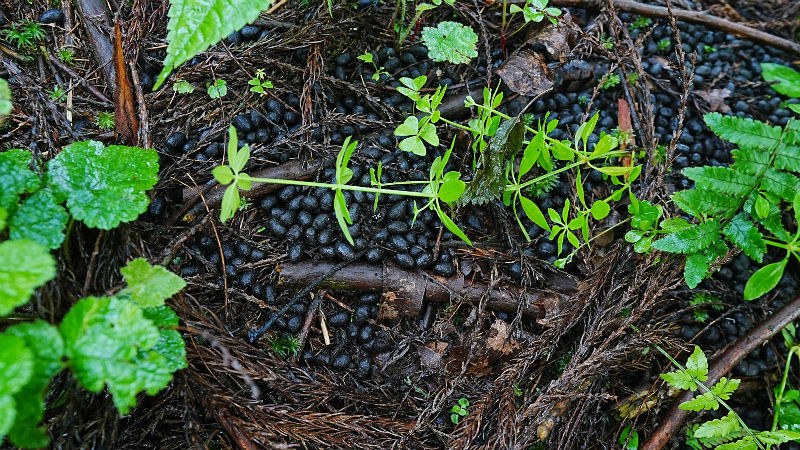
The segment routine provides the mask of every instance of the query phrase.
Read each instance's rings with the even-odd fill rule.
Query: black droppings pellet
[[[334,327],[340,327],[346,325],[350,320],[350,315],[345,312],[340,312],[331,316],[328,320],[328,324]]]

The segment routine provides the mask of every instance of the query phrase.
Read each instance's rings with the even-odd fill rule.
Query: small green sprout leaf
[[[443,21],[438,24],[436,28],[429,27],[425,27],[422,32],[422,37],[423,41],[429,50],[429,57],[436,62],[448,61],[454,64],[467,63],[473,58],[478,56],[476,45],[479,38],[472,29],[460,23],[448,21]]]

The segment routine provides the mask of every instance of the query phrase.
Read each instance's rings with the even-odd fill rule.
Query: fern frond
[[[696,438],[704,440],[709,439],[723,439],[736,433],[741,431],[741,426],[736,417],[735,413],[732,411],[725,416],[719,419],[708,421],[704,423],[694,431],[694,435]]]
[[[693,189],[676,192],[672,196],[672,200],[683,210],[693,216],[698,218],[704,215],[715,215],[725,213],[731,210],[737,209],[741,203],[740,199],[713,191]]]
[[[694,181],[696,189],[705,189],[738,197],[744,197],[749,194],[758,183],[759,179],[755,176],[740,172],[732,168],[724,167],[705,166],[701,167],[686,168],[682,171],[683,175]]]
[[[745,436],[747,436],[747,431],[740,429],[739,431],[733,432],[728,435],[720,437],[708,438],[698,438],[699,441],[706,447],[714,448],[722,444],[736,440],[740,439]]]
[[[743,212],[735,216],[727,226],[723,229],[723,233],[750,258],[758,262],[762,261],[763,256],[766,252],[766,246],[762,235],[758,229],[747,217]]]
[[[720,238],[720,223],[713,219],[703,223],[692,225],[677,232],[670,234],[654,243],[654,247],[659,250],[674,253],[695,253],[710,246]]]
[[[792,202],[796,192],[800,191],[800,179],[789,173],[770,168],[764,173],[761,187],[768,192],[779,197],[788,202]]]
[[[769,149],[776,145],[781,140],[782,129],[750,118],[743,118],[731,116],[724,116],[719,113],[710,113],[703,116],[708,127],[721,138],[739,146]]]
[[[777,149],[774,164],[776,168],[796,172],[800,172],[800,146],[796,145],[785,145],[787,146],[782,146]],[[800,139],[800,132],[797,132],[798,139]],[[800,142],[795,141],[795,143],[800,145]]]

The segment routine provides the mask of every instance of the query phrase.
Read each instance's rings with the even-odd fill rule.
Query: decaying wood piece
[[[77,6],[85,27],[88,33],[94,53],[103,72],[106,82],[110,88],[114,89],[115,83],[115,70],[112,62],[113,58],[113,48],[109,34],[111,30],[110,21],[111,14],[105,1],[95,0],[76,0]]]
[[[734,366],[752,351],[779,332],[788,324],[800,318],[800,297],[797,297],[778,311],[749,332],[727,350],[710,365],[708,372],[707,386],[712,386],[723,376],[732,370]],[[646,450],[660,450],[681,427],[689,411],[678,408],[680,404],[690,400],[694,397],[695,393],[687,390],[677,399],[665,417],[661,427],[655,431],[647,442],[642,448]]]
[[[383,292],[382,311],[382,319],[395,319],[398,313],[407,316],[416,316],[420,310],[424,299],[434,302],[448,302],[453,297],[476,303],[488,294],[487,309],[514,314],[519,309],[524,316],[535,319],[541,323],[546,323],[548,317],[563,309],[561,305],[567,300],[569,293],[560,291],[499,286],[490,287],[482,283],[469,283],[460,278],[447,278],[430,275],[422,271],[408,271],[390,264],[379,266],[364,264],[351,264],[327,278],[318,286],[333,290],[379,291]],[[325,262],[303,262],[301,263],[288,263],[275,268],[280,273],[279,284],[286,286],[296,286],[305,285],[310,279],[314,279],[329,271],[333,264]],[[396,313],[393,318],[392,312],[384,308],[390,308]]]
[[[121,138],[126,145],[133,146],[139,145],[139,124],[135,109],[135,104],[133,91],[130,80],[127,73],[123,48],[121,30],[119,20],[115,23],[115,33],[113,58],[115,73],[114,97],[115,101],[115,135]]]

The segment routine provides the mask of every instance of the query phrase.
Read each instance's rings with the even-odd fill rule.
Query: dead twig
[[[800,44],[742,24],[701,12],[672,8],[672,13],[677,20],[703,25],[710,28],[720,30],[762,44],[774,47],[796,55],[800,55]],[[659,6],[645,4],[629,0],[613,0],[614,7],[619,10],[642,16],[661,18],[670,18],[670,12],[668,8]],[[603,6],[604,0],[551,0],[550,5],[561,7],[599,8]],[[509,4],[524,3],[524,0],[509,0]]]

